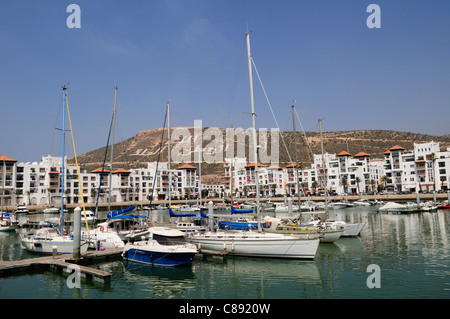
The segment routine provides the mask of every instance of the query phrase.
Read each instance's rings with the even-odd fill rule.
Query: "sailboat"
[[[305,259],[314,259],[319,243],[319,238],[315,236],[293,236],[291,235],[262,232],[260,205],[259,182],[256,177],[256,202],[255,211],[257,215],[258,227],[258,231],[212,231],[202,234],[196,234],[189,237],[189,241],[197,245],[200,251],[207,250],[218,252],[222,252],[226,251],[229,255],[240,256],[280,258]],[[252,113],[254,152],[254,162],[258,164],[256,129],[253,92],[252,65],[252,57],[250,51],[250,41],[249,34],[247,31],[246,35],[249,69],[250,91]],[[258,165],[255,164],[255,176],[258,176]]]
[[[73,237],[66,232],[64,228],[64,188],[65,182],[64,178],[65,174],[65,168],[64,164],[65,160],[65,106],[69,111],[67,97],[66,86],[63,86],[63,102],[62,109],[63,113],[62,118],[62,151],[61,186],[61,206],[59,228],[53,228],[47,227],[40,229],[35,233],[29,233],[21,237],[21,244],[26,250],[34,252],[51,254],[56,247],[57,253],[69,254],[73,253],[74,245]],[[87,251],[88,246],[85,242],[81,242],[80,252],[84,252]]]
[[[107,248],[120,248],[124,247],[124,236],[120,237],[119,233],[120,227],[116,227],[110,222],[108,221],[101,224],[98,224],[97,227],[89,231],[88,229],[81,231],[81,237],[87,240],[89,240],[91,249]],[[112,130],[111,158],[109,180],[109,190],[108,209],[109,213],[107,215],[108,220],[126,214],[135,209],[135,205],[127,208],[110,212],[111,194],[112,170],[114,138],[114,132],[116,108],[117,94],[118,88],[115,87],[113,115],[112,116],[110,131]],[[103,169],[100,177],[99,190],[97,196],[96,207],[92,221],[92,223],[94,222],[96,213],[97,213],[98,197],[100,193],[101,182],[103,173]],[[106,157],[108,145],[106,145],[105,156],[104,162],[106,161]],[[107,143],[109,145],[109,135]],[[87,219],[87,216],[83,217]]]
[[[327,200],[325,200],[325,210],[326,218],[323,222],[320,218],[316,218],[302,224],[302,226],[314,226],[323,227],[326,229],[339,229],[343,230],[341,237],[355,237],[359,235],[361,231],[364,227],[366,223],[347,223],[344,221],[340,221],[330,220],[329,217],[328,208],[329,204]],[[323,146],[322,127],[321,125],[322,123],[321,119],[319,119],[320,137],[321,141],[322,161],[322,167],[324,171],[325,181],[324,179],[325,199],[328,195],[326,175],[327,177],[327,171],[325,167],[325,162]]]
[[[124,260],[158,266],[167,266],[171,267],[189,265],[197,252],[197,247],[191,244],[186,241],[185,233],[174,228],[164,227],[158,227],[154,226],[149,228],[149,239],[126,244],[122,255]],[[169,207],[171,206],[171,198],[170,194],[172,181],[171,179],[170,160],[170,122],[168,119],[168,141],[169,145],[168,150],[169,176]],[[170,100],[167,105],[166,114],[167,118],[170,119]],[[168,209],[173,215],[172,209]]]

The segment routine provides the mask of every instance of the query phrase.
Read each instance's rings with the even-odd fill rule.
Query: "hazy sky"
[[[194,126],[194,120],[202,120],[204,126],[248,128],[252,126],[245,33],[249,29],[253,57],[281,130],[292,130],[291,107],[293,100],[305,131],[318,131],[318,119],[323,118],[323,131],[370,129],[398,130],[437,135],[449,134],[450,102],[450,2],[442,0],[382,0],[277,0],[150,0],[144,1],[80,0],[4,1],[0,2],[0,102],[1,112],[0,135],[0,153],[21,161],[39,161],[42,155],[60,156],[60,149],[54,148],[62,101],[61,85],[68,83],[69,104],[78,155],[105,146],[112,114],[114,98],[114,86],[118,86],[116,141],[128,138],[142,130],[162,127],[167,100],[171,99],[171,126]],[[257,77],[254,72],[255,103],[258,127],[271,129],[277,127]],[[65,10],[73,2],[81,8],[81,28],[68,28],[66,21],[71,14]],[[368,28],[366,21],[371,13],[365,11],[372,2],[381,8],[381,28]]]

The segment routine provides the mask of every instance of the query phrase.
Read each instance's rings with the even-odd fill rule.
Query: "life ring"
[[[104,232],[104,227],[102,226],[100,226],[100,231],[103,232]]]

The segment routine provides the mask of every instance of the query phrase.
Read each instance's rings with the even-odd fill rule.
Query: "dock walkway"
[[[112,274],[103,270],[91,268],[86,266],[89,263],[94,262],[105,261],[120,258],[123,251],[122,247],[117,249],[109,249],[102,251],[89,251],[82,253],[80,259],[76,264],[72,254],[61,254],[53,256],[49,256],[13,261],[0,261],[0,277],[4,277],[22,272],[28,272],[36,270],[54,269],[61,270],[67,273],[72,271],[67,268],[77,264],[81,277],[90,279],[96,282],[100,282],[105,284],[110,283]]]

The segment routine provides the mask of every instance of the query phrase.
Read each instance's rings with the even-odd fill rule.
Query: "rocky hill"
[[[432,141],[439,142],[442,151],[450,147],[450,134],[443,136],[434,136],[414,133],[382,130],[360,130],[353,131],[323,132],[324,146],[324,151],[330,153],[338,153],[344,150],[354,154],[362,151],[370,154],[372,158],[383,158],[383,153],[391,147],[397,144],[411,151],[414,143],[423,143]],[[146,167],[148,162],[156,161],[161,148],[160,161],[167,162],[167,129],[164,130],[164,137],[162,128],[141,131],[136,135],[114,145],[114,168],[137,168]],[[295,159],[294,144],[296,146],[298,162],[303,162],[306,168],[312,161],[312,154],[321,154],[320,132],[296,132],[295,140],[293,131],[285,131],[280,133],[279,146],[279,157],[280,165],[289,164],[289,153],[291,158]],[[78,161],[82,169],[91,170],[102,166],[106,148],[101,148],[78,156]],[[202,164],[202,175],[205,182],[217,183],[223,172],[223,164]],[[174,147],[179,141],[174,140],[171,142],[172,158],[173,158]],[[203,147],[207,146],[212,140],[203,140]],[[194,129],[190,127],[185,129],[189,131],[192,137]],[[224,140],[226,135],[225,129],[221,129]],[[192,151],[194,143],[191,137],[190,143]],[[189,163],[193,164],[193,155],[191,154]],[[110,160],[110,156],[108,151],[107,164]],[[269,142],[271,132],[267,132]],[[248,148],[248,138],[245,143]],[[176,167],[176,162],[171,167]],[[75,160],[71,159],[72,165]],[[207,130],[204,126],[203,131]]]

